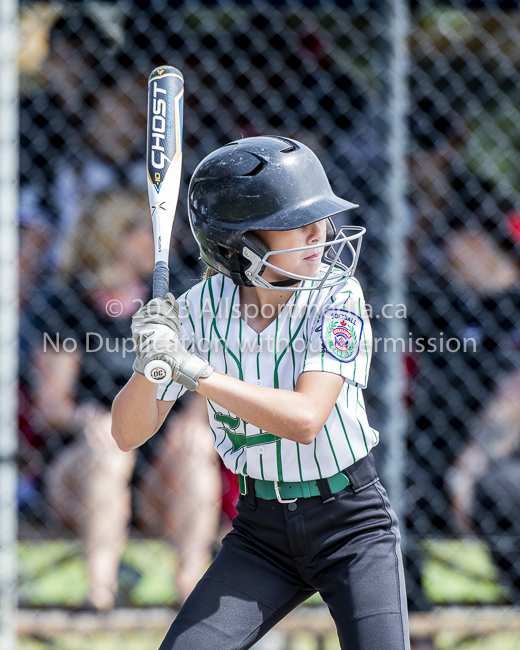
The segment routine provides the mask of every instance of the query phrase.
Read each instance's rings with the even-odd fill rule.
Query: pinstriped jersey
[[[227,467],[234,472],[265,480],[293,481],[312,480],[333,475],[366,455],[378,441],[378,433],[369,426],[362,393],[367,384],[370,363],[372,337],[370,324],[359,282],[354,277],[329,289],[295,292],[273,322],[260,333],[256,333],[240,316],[239,290],[231,280],[219,274],[197,284],[179,298],[180,336],[186,347],[207,360],[215,370],[257,386],[293,390],[301,372],[320,371],[338,374],[346,379],[327,422],[309,446],[276,436],[245,421],[212,401],[207,399],[210,426],[214,445]],[[180,397],[186,389],[172,381],[158,385],[158,400],[173,401]]]

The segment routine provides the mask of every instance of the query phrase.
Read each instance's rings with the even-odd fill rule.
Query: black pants
[[[372,455],[346,470],[353,485],[336,494],[333,501],[323,503],[321,497],[299,499],[294,505],[256,499],[255,510],[243,500],[237,505],[238,515],[233,522],[234,529],[225,537],[221,550],[178,614],[159,650],[238,650],[249,648],[298,605],[318,591],[327,605],[336,625],[342,650],[409,650],[406,600],[398,523],[385,491],[376,476]]]

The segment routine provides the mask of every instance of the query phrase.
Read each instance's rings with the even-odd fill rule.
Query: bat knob
[[[150,382],[155,383],[159,383],[170,380],[172,376],[172,371],[170,365],[166,362],[162,360],[151,360],[145,367],[144,375]]]

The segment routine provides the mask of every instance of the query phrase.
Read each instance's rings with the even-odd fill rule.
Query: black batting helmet
[[[333,193],[323,167],[314,153],[306,146],[291,139],[277,136],[259,136],[247,138],[225,145],[204,158],[193,173],[188,192],[188,208],[191,227],[200,249],[202,258],[208,266],[231,278],[236,285],[272,287],[261,278],[270,251],[251,231],[279,231],[296,229],[358,206],[338,197]],[[360,239],[365,229],[349,227],[357,232],[350,237],[343,236],[343,245],[353,239]],[[327,232],[327,241],[333,242],[335,235],[334,226],[329,218]],[[290,276],[303,280],[308,279],[298,276]],[[286,284],[295,284],[290,279]]]

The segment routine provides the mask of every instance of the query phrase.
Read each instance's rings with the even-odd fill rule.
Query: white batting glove
[[[133,315],[131,327],[134,349],[137,356],[132,369],[139,374],[144,375],[144,368],[151,359],[160,359],[169,362],[165,355],[171,335],[180,332],[180,323],[178,317],[178,304],[173,294],[168,293],[164,299],[154,298],[141,308]]]
[[[173,381],[184,386],[191,391],[198,389],[198,379],[210,376],[213,369],[207,361],[195,354],[186,351],[177,334],[166,326],[159,324],[151,334],[141,340],[140,347],[133,368],[136,373],[144,375],[144,369],[149,361],[159,359],[169,364],[172,369],[172,375]]]
[[[197,355],[187,352],[178,336],[180,328],[178,317],[178,306],[172,294],[167,294],[166,300],[155,299],[136,312],[132,320],[132,334],[135,346],[136,356],[133,367],[133,371],[144,376],[144,370],[148,362],[152,360],[162,360],[169,364],[172,369],[172,377],[175,382],[181,384],[191,391],[195,390],[198,386],[198,379],[209,376],[213,370],[206,361]]]
[[[180,332],[180,324],[178,316],[179,309],[178,304],[173,294],[168,293],[165,299],[155,298],[151,300],[137,311],[133,316],[131,325],[132,335],[136,349],[139,344],[143,333],[160,325],[168,326],[174,333]]]
[[[134,365],[134,370],[140,374],[143,374],[139,360],[145,356],[142,346],[143,342],[149,339],[148,351],[152,343],[157,351],[158,359],[163,352],[171,334],[177,334],[180,330],[180,324],[178,316],[178,304],[173,295],[169,292],[164,299],[156,298],[151,300],[133,315],[131,327],[133,341],[137,359]]]

